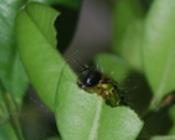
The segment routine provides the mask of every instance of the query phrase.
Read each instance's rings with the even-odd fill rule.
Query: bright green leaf
[[[86,93],[78,88],[76,84],[77,78],[72,74],[71,74],[69,68],[65,67],[61,77],[60,82],[57,98],[56,106],[57,108],[56,113],[58,125],[63,139],[67,140],[72,139],[72,140],[83,139],[91,140],[95,139],[99,140],[116,139],[124,140],[126,139],[130,140],[134,140],[137,136],[139,132],[142,127],[142,123],[134,112],[129,109],[124,107],[114,108],[109,107],[105,105],[100,97],[96,97],[92,95]],[[127,136],[126,133],[124,133],[127,132]]]
[[[163,96],[167,95],[169,91],[170,92],[175,89],[175,80],[174,82],[175,77],[174,73],[175,69],[175,60],[174,62],[175,56],[175,39],[174,41],[175,35],[174,25],[175,23],[175,1],[173,0],[155,0],[153,3],[149,13],[146,20],[144,44],[144,66],[146,75],[153,91],[154,95],[153,101],[151,105],[151,108],[159,107],[158,106]]]
[[[21,51],[21,56],[32,83],[35,87],[37,89],[38,93],[42,99],[53,111],[55,107],[54,108],[55,95],[57,88],[56,88],[59,78],[61,70],[64,64],[63,60],[62,60],[61,56],[57,55],[57,51],[55,47],[56,40],[53,41],[53,38],[50,38],[50,34],[52,37],[56,35],[56,31],[55,33],[53,25],[55,19],[58,14],[56,11],[50,8],[45,5],[35,4],[37,3],[31,3],[30,6],[29,6],[18,15],[17,20],[16,28],[17,34],[17,40],[19,45],[20,53]],[[38,12],[33,12],[31,11],[35,11],[38,10]]]
[[[89,94],[84,91],[77,86],[77,77],[66,63],[61,56],[56,50],[54,46],[54,40],[47,35],[55,36],[55,32],[53,29],[54,21],[58,13],[54,10],[44,5],[33,3],[26,7],[17,17],[16,29],[17,33],[17,40],[22,58],[23,62],[28,73],[32,83],[38,92],[41,99],[49,106],[51,110],[55,112],[57,123],[61,136],[65,140],[87,140],[91,140],[95,139],[100,140],[113,139],[126,140],[135,140],[141,129],[143,124],[136,114],[130,109],[126,107],[120,107],[112,108],[106,105],[101,97],[99,97],[94,94]],[[36,10],[38,12],[31,12]],[[49,32],[45,34],[47,30]]]
[[[98,124],[102,127],[99,127],[99,137],[98,135],[99,140],[112,140],[110,139],[119,140],[135,140],[140,131],[140,128],[142,128],[142,124],[135,113],[129,109],[124,107],[119,107],[114,110],[115,109],[110,108],[107,106],[105,106],[103,112],[101,113],[103,113],[101,117],[101,124]],[[116,120],[109,119],[112,117],[110,116],[115,116],[114,119]],[[108,129],[108,133],[106,132]]]

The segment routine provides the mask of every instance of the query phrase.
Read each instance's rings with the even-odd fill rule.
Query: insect
[[[112,106],[110,107],[115,107],[119,105],[126,105],[126,102],[122,92],[121,89],[119,89],[118,83],[115,81],[104,75],[100,72],[96,70],[91,70],[87,69],[89,70],[85,70],[80,77],[79,81],[78,82],[78,86],[83,89],[90,93],[95,93],[100,96],[104,99],[106,104]]]

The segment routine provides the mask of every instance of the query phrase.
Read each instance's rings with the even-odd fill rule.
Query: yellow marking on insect
[[[85,90],[90,93],[96,93],[97,95],[102,97],[107,105],[110,105],[111,107],[115,107],[121,104],[123,101],[121,94],[121,92],[118,88],[118,84],[116,82],[109,78],[101,74],[100,72],[96,71],[87,71],[83,78],[79,81],[78,82],[79,87],[84,89]]]

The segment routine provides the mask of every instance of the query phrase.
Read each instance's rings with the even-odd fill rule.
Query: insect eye
[[[84,86],[89,87],[96,86],[99,82],[101,79],[101,73],[97,71],[86,71],[88,72],[84,73],[84,75],[81,81],[84,85]]]

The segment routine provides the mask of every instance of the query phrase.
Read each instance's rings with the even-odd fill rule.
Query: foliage
[[[70,35],[63,31],[64,34],[59,33],[55,27],[55,22],[60,23],[59,18],[63,11],[54,9],[55,5],[68,8],[78,12],[81,6],[81,1],[61,0],[7,0],[0,1],[0,28],[1,32],[0,41],[0,130],[0,138],[3,139],[25,140],[29,139],[68,140],[126,140],[147,139],[156,140],[163,139],[167,140],[174,139],[174,128],[175,116],[173,102],[174,104],[174,96],[173,91],[175,86],[174,67],[174,41],[175,33],[173,27],[175,20],[174,10],[175,6],[174,0],[161,0],[147,1],[146,8],[143,4],[146,0],[119,0],[113,3],[112,10],[113,32],[112,37],[113,41],[110,53],[103,53],[96,55],[94,62],[104,74],[118,82],[119,88],[127,98],[128,106],[122,106],[112,107],[108,106],[100,96],[88,93],[77,85],[78,77],[65,60],[62,54],[57,48],[62,43],[60,50],[67,49],[61,41],[66,42],[72,38],[75,27],[71,29],[66,26],[70,31]],[[50,129],[56,133],[36,137],[41,133],[35,134],[35,139],[32,131],[26,132],[28,130],[36,129],[36,124],[25,126],[25,116],[21,124],[21,116],[28,112],[32,117],[31,122],[43,122],[43,118],[35,116],[36,111],[26,107],[25,97],[29,82],[31,83],[43,103],[54,116],[56,123],[57,130]],[[70,23],[73,25],[78,22],[74,21]],[[61,34],[63,39],[58,39]],[[44,106],[40,102],[38,106]],[[77,20],[77,18],[72,19]]]

